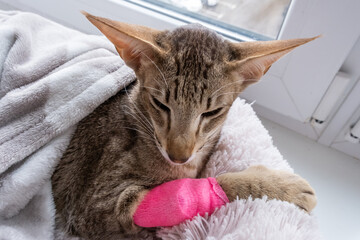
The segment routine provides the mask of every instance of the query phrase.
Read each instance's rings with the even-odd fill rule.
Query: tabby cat
[[[88,19],[114,44],[120,56],[128,66],[134,70],[136,78],[132,84],[105,102],[79,123],[70,143],[52,177],[52,183],[58,223],[70,234],[88,239],[116,239],[126,236],[135,238],[136,234],[144,230],[134,224],[132,218],[137,206],[147,192],[156,186],[175,179],[199,177],[219,137],[220,131],[231,105],[241,91],[251,84],[257,82],[275,61],[298,46],[314,39],[299,39],[262,42],[251,42],[233,43],[224,39],[216,33],[197,24],[180,27],[170,31],[159,31],[145,27],[122,23],[84,13]],[[313,190],[305,180],[294,174],[272,170],[259,166],[237,173],[228,173],[217,177],[217,181],[224,190],[230,201],[237,198],[259,197],[264,195],[294,203],[306,211],[311,211],[317,202]]]

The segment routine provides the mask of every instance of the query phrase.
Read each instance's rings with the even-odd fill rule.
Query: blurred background
[[[188,23],[197,22],[215,30],[231,41],[247,41],[298,38],[322,35],[319,39],[295,50],[272,66],[260,83],[250,87],[239,96],[253,103],[253,107],[272,136],[275,144],[298,174],[309,180],[317,192],[319,204],[313,213],[317,216],[325,239],[343,239],[356,240],[360,239],[360,169],[360,29],[359,0],[180,0],[61,0],[0,0],[0,10],[17,10],[34,12],[66,26],[88,33],[100,34],[78,11],[85,10],[93,14],[127,22],[144,25],[160,29],[169,29]]]

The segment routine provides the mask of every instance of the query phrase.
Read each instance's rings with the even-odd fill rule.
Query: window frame
[[[303,134],[315,139],[319,137],[309,123],[310,118],[335,75],[340,68],[352,47],[355,43],[360,34],[360,29],[353,23],[360,22],[360,16],[357,11],[360,7],[360,1],[352,0],[339,1],[335,0],[292,0],[291,4],[279,35],[277,39],[284,39],[304,37],[312,37],[323,33],[323,37],[313,42],[300,47],[274,64],[260,82],[248,88],[241,96],[251,101],[257,101],[253,106],[259,110],[261,115]],[[60,1],[54,0],[0,0],[5,3],[23,10],[32,11],[68,26],[89,33],[100,34],[78,11],[85,10],[93,14],[136,24],[140,24],[159,29],[170,29],[185,24],[191,20],[188,16],[174,18],[123,0],[64,0]],[[253,41],[250,37],[239,35],[231,37],[243,41]],[[212,27],[208,24],[200,21],[204,26]],[[333,50],[329,58],[329,48]],[[214,27],[219,32],[224,30]],[[340,19],[335,17],[340,14]]]

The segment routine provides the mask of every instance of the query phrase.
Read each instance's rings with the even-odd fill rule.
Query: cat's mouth
[[[173,165],[183,165],[188,163],[192,161],[195,157],[196,153],[194,153],[187,159],[180,160],[174,159],[171,158],[167,152],[161,145],[157,138],[156,139],[156,144],[158,149],[167,162],[168,162]]]
[[[171,159],[166,151],[162,148],[160,149],[159,149],[161,153],[166,160],[167,161],[171,164],[174,165],[184,165],[192,161],[195,157],[196,153],[192,154],[188,159],[184,160]]]
[[[182,165],[186,164],[190,162],[195,158],[196,154],[196,152],[193,153],[189,158],[185,159],[178,159],[171,157],[168,153],[162,146],[159,140],[156,135],[157,134],[154,134],[155,142],[158,149],[163,157],[164,157],[166,161],[173,165]],[[203,146],[200,148],[201,149]]]

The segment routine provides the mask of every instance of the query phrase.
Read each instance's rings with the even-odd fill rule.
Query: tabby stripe
[[[208,98],[207,103],[207,110],[209,110],[209,107],[210,109],[212,99],[210,98]]]
[[[201,117],[197,130],[195,136],[198,137],[199,135],[200,129],[203,121],[203,117]]]
[[[169,133],[170,132],[171,124],[171,112],[167,112],[168,123],[167,126],[167,132]]]
[[[197,94],[197,86],[195,82],[193,85],[194,89],[194,93]]]
[[[175,58],[175,62],[177,69],[176,76],[179,76],[180,72],[180,67],[181,67],[179,59],[177,57]]]
[[[168,89],[166,92],[166,98],[165,96],[166,102],[167,103],[169,103],[170,93],[170,92]]]
[[[175,81],[174,97],[175,100],[177,100],[178,94],[179,81],[177,78]]]
[[[206,67],[203,72],[203,77],[204,79],[208,79],[208,71]]]
[[[138,132],[132,129],[128,129],[128,132],[130,136],[130,138],[128,138],[129,142],[123,147],[123,151],[126,152],[131,151],[136,145],[138,136]]]
[[[182,89],[181,93],[183,97],[187,95],[188,91],[187,87],[186,89],[185,86],[186,85],[184,80],[182,83]],[[189,78],[187,73],[185,76],[185,79],[188,79]]]

